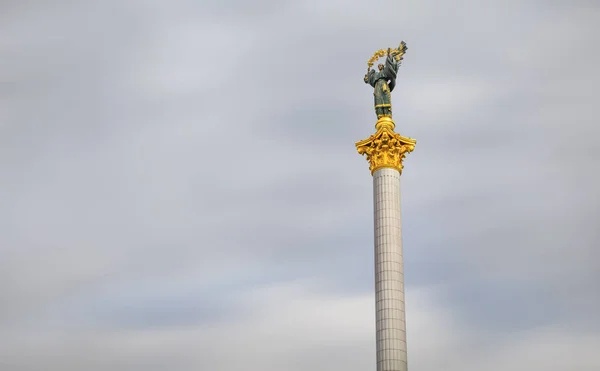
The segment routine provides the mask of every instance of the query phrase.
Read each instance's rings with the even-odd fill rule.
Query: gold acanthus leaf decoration
[[[359,154],[366,155],[366,158],[370,165],[370,170],[372,174],[380,168],[393,168],[402,173],[403,165],[403,161],[406,155],[414,150],[416,144],[416,140],[402,136],[392,130],[384,127],[368,138],[355,144]]]

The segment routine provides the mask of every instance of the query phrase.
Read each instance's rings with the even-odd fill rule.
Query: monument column
[[[375,271],[377,371],[407,371],[406,323],[405,319],[404,280],[400,200],[400,177],[403,167],[403,160],[407,153],[413,152],[416,141],[394,132],[395,125],[390,116],[381,116],[376,125],[376,133],[367,139],[356,143],[358,153],[366,155],[373,178]]]

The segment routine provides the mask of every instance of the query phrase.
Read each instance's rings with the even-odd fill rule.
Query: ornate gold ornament
[[[360,141],[355,144],[359,154],[366,154],[366,158],[370,165],[371,174],[382,168],[393,168],[402,173],[404,159],[407,154],[413,151],[416,144],[416,140],[411,138],[404,137],[394,131],[395,124],[390,117],[382,117],[377,122],[376,126],[377,132],[367,139]]]
[[[380,58],[388,55],[388,52],[392,54],[399,63],[402,60],[407,48],[406,49],[406,44],[403,40],[398,48],[389,49],[387,50],[381,49],[375,52],[372,57],[368,61],[368,70],[371,69],[375,62]]]

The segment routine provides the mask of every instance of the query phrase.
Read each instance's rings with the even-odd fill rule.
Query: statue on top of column
[[[396,78],[397,72],[407,48],[406,44],[403,40],[397,48],[392,49],[388,48],[386,52],[383,49],[378,51],[369,59],[367,73],[364,77],[364,82],[370,85],[374,88],[374,105],[376,114],[378,119],[385,117],[392,117],[391,94],[396,84]],[[378,72],[371,68],[373,63],[383,56],[387,56],[384,64],[378,64]]]

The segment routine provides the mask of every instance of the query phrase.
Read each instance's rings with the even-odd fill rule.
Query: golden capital
[[[357,142],[356,147],[360,155],[366,154],[366,158],[370,165],[370,169],[372,174],[380,168],[393,168],[402,173],[404,159],[407,154],[413,151],[416,144],[416,140],[411,138],[404,137],[394,131],[395,125],[390,117],[381,117],[376,124],[376,133],[372,135],[367,139]]]

